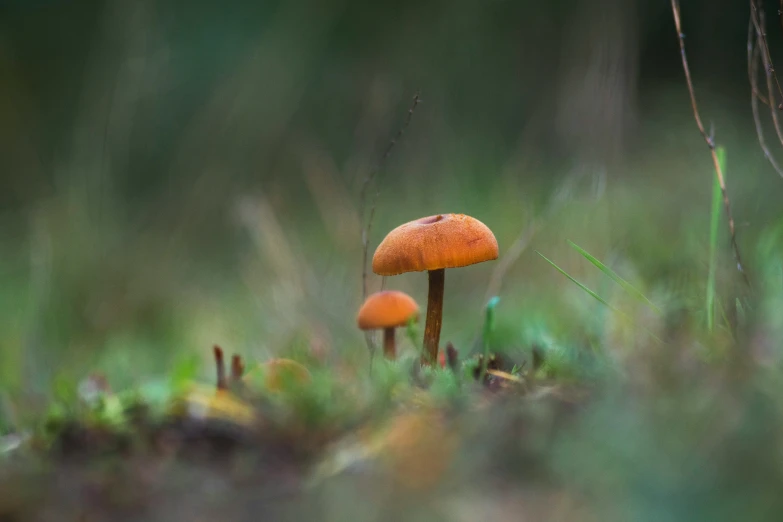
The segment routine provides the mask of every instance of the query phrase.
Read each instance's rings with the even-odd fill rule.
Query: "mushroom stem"
[[[438,358],[439,342],[442,323],[442,311],[445,277],[445,269],[428,270],[429,283],[428,300],[424,340],[425,355],[422,362],[425,364],[435,364]]]
[[[395,332],[395,328],[391,327],[386,327],[388,328],[384,328],[384,341],[383,348],[385,357],[390,360],[396,360]]]

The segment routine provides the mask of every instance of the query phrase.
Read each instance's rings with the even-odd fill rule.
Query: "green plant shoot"
[[[706,314],[708,331],[712,332],[714,328],[715,308],[715,297],[716,277],[718,229],[720,219],[722,191],[717,176],[713,176],[709,240],[709,261],[708,278],[706,290]],[[726,155],[724,147],[717,147],[716,152],[721,169],[725,177],[726,171]]]
[[[485,308],[485,319],[482,333],[483,357],[480,374],[479,382],[483,383],[486,373],[490,350],[490,338],[494,325],[494,314],[495,308],[500,300],[499,296],[493,296],[488,302]]]

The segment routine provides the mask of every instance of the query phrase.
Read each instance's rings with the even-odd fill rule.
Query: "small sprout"
[[[494,296],[487,303],[485,311],[485,320],[482,334],[483,350],[483,357],[480,375],[479,378],[480,382],[483,382],[487,369],[486,365],[489,358],[489,342],[492,331],[494,327],[494,310],[500,300],[499,296]]]
[[[240,356],[236,354],[232,356],[231,373],[231,381],[240,381],[244,373],[245,367],[243,362]]]
[[[225,390],[228,388],[227,383],[226,372],[223,349],[217,345],[213,346],[213,352],[216,365],[216,385],[218,390]]]

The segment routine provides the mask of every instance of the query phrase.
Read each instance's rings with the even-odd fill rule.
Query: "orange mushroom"
[[[433,364],[438,360],[439,341],[442,322],[442,311],[445,276],[445,269],[465,266],[496,259],[499,252],[496,238],[487,226],[475,218],[462,214],[441,214],[422,218],[402,225],[390,232],[377,248],[373,258],[373,271],[377,274],[387,276],[416,271],[428,271],[429,287],[424,343],[427,359],[424,363]]]
[[[358,327],[363,330],[384,329],[384,356],[392,360],[396,359],[395,328],[406,325],[411,319],[418,319],[419,308],[416,302],[409,296],[401,291],[388,290],[371,294],[366,300],[358,312],[357,319]]]

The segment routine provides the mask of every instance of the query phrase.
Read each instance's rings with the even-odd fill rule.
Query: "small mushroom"
[[[289,391],[291,386],[298,386],[303,385],[311,381],[312,376],[307,368],[298,362],[285,358],[273,358],[245,373],[242,378],[243,383],[248,383],[255,380],[257,373],[260,373],[263,378],[263,384],[266,390],[273,393]]]
[[[395,328],[406,325],[411,319],[418,319],[419,308],[416,302],[408,295],[400,291],[388,290],[371,294],[366,300],[358,312],[357,319],[358,327],[363,330],[384,329],[384,356],[393,361],[396,357]]]
[[[416,271],[428,271],[429,289],[424,341],[426,356],[424,363],[432,364],[438,361],[439,340],[442,323],[442,311],[445,276],[445,269],[462,267],[498,258],[498,245],[495,236],[487,226],[475,218],[462,214],[441,214],[422,218],[402,225],[390,232],[379,245],[373,257],[372,269],[377,274],[387,276]]]

